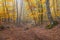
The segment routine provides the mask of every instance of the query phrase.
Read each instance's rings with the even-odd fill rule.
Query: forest
[[[0,0],[0,40],[60,40],[60,0]]]

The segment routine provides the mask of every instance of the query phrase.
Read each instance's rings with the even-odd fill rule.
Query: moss
[[[50,29],[59,24],[58,23],[57,21],[54,21],[53,24],[50,24],[45,27],[48,29]]]

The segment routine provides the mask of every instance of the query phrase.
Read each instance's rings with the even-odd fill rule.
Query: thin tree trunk
[[[46,3],[47,15],[51,25],[52,23],[53,25],[53,20],[50,9],[50,5],[49,0],[46,0]]]
[[[39,24],[40,24],[40,22],[41,22],[41,24],[43,23],[43,6],[42,6],[42,0],[39,1],[37,1],[38,11],[39,13],[42,13],[38,15],[38,18],[39,18]],[[40,21],[41,20],[41,21]]]
[[[23,21],[23,0],[20,0],[20,8],[21,6],[20,13],[19,21],[20,23],[22,19]]]
[[[10,22],[10,18],[7,6],[6,1],[6,0],[5,1],[4,3],[5,5],[6,14],[8,15],[8,19],[6,19],[7,21],[5,22]]]
[[[55,0],[53,0],[53,10],[55,15],[55,19],[57,19],[56,11],[56,7],[55,9],[56,6],[55,3],[56,5]]]
[[[29,0],[27,0],[28,4],[30,8],[30,12],[31,10],[33,17],[35,13],[32,11],[34,10],[32,6],[31,8],[31,2],[30,4]],[[35,26],[37,23],[36,22],[36,18],[34,16],[33,19],[35,23],[34,22]]]
[[[16,3],[16,8],[17,16],[16,23],[19,24],[19,20],[18,13],[18,4],[17,0],[15,1]]]
[[[15,23],[15,19],[14,19],[16,15],[15,14],[15,0],[12,1],[13,5],[13,11],[12,9],[13,13],[13,20],[12,18],[13,22],[14,23]]]
[[[59,5],[60,5],[58,2],[60,1],[58,0],[56,0],[56,13],[60,14],[57,12],[60,11],[59,9]],[[58,16],[57,15],[57,19],[60,20],[60,17]]]
[[[3,4],[2,3],[4,14],[4,23],[6,23],[6,16],[5,7],[4,0],[2,0]]]

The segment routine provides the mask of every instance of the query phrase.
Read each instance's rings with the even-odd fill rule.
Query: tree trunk
[[[53,0],[53,9],[55,16],[55,21],[57,19],[56,10],[56,5],[55,0]]]
[[[40,25],[40,22],[41,22],[42,25],[43,21],[43,11],[42,0],[38,1],[36,2],[38,3],[36,3],[38,7],[38,11],[40,14],[38,16],[39,20],[38,21]],[[41,20],[41,21],[40,21],[40,20]]]
[[[15,15],[16,17],[15,12],[15,0],[11,1],[13,2],[13,8],[12,12],[13,10],[13,15],[12,20],[14,24],[15,22]]]
[[[31,4],[33,4],[28,1],[30,0],[27,0],[28,4],[30,8],[30,12],[31,11],[33,16],[34,24],[37,25],[36,18],[34,16],[35,12],[32,11],[34,11],[34,7],[31,7]]]
[[[52,23],[53,25],[53,20],[50,9],[50,5],[49,0],[46,0],[46,3],[47,15],[51,25]]]
[[[15,1],[16,3],[16,11],[17,15],[16,24],[19,24],[19,20],[18,13],[18,4],[17,0]]]
[[[24,8],[23,4],[23,0],[20,0],[20,9],[21,7],[20,11],[19,20],[19,22],[23,22],[20,20],[23,20],[23,6]]]
[[[4,14],[4,20],[3,18],[4,22],[5,24],[6,22],[6,15],[5,8],[6,4],[5,6],[5,2],[6,1],[2,0],[3,4],[2,3]]]
[[[5,3],[6,14],[8,15],[8,19],[6,19],[6,22],[10,22],[10,18],[7,6],[6,1],[7,0],[5,0],[4,5]]]

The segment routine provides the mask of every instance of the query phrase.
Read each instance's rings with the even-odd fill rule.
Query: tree
[[[50,6],[49,0],[46,0],[46,4],[47,14],[49,20],[52,25],[53,23],[53,18],[52,18],[50,9],[49,4]]]
[[[3,8],[4,18],[4,23],[6,20],[5,8],[4,0],[2,0],[3,4],[2,3]]]
[[[40,19],[38,21],[40,25],[40,22],[41,22],[41,24],[43,23],[43,6],[42,6],[42,0],[40,0],[38,1],[36,0],[37,3],[36,3],[38,7],[38,12],[39,12],[38,18]],[[41,20],[41,21],[40,21]]]
[[[16,23],[19,24],[19,20],[18,17],[19,19],[18,14],[18,2],[19,1],[15,0],[16,5],[16,9],[17,15]]]
[[[35,15],[34,9],[36,8],[30,4],[33,4],[28,0],[27,0],[30,10],[31,11],[33,16],[34,24],[37,25],[36,19],[34,15]]]
[[[24,10],[23,6],[24,8],[23,4],[23,0],[20,0],[20,8],[21,6],[20,13],[19,21],[20,23],[22,19],[23,21],[23,8]]]
[[[57,19],[60,20],[60,0],[55,0],[56,2],[56,7]]]
[[[15,12],[15,0],[13,0],[12,3],[13,3],[13,7],[12,12],[13,10],[12,14],[13,12],[13,20],[12,18],[14,24],[16,20],[16,19],[15,15],[16,17]]]
[[[53,0],[53,10],[55,15],[55,19],[57,19],[56,10],[56,5],[55,1],[57,0]]]
[[[46,0],[46,3],[47,15],[50,22],[50,23],[51,24],[46,27],[51,28],[59,23],[55,22],[57,21],[54,21],[51,15],[50,6],[49,0]]]
[[[7,4],[6,0],[4,1],[5,11],[7,12],[4,12],[8,15],[8,19],[6,19],[6,22],[10,22],[10,16],[8,10]]]

